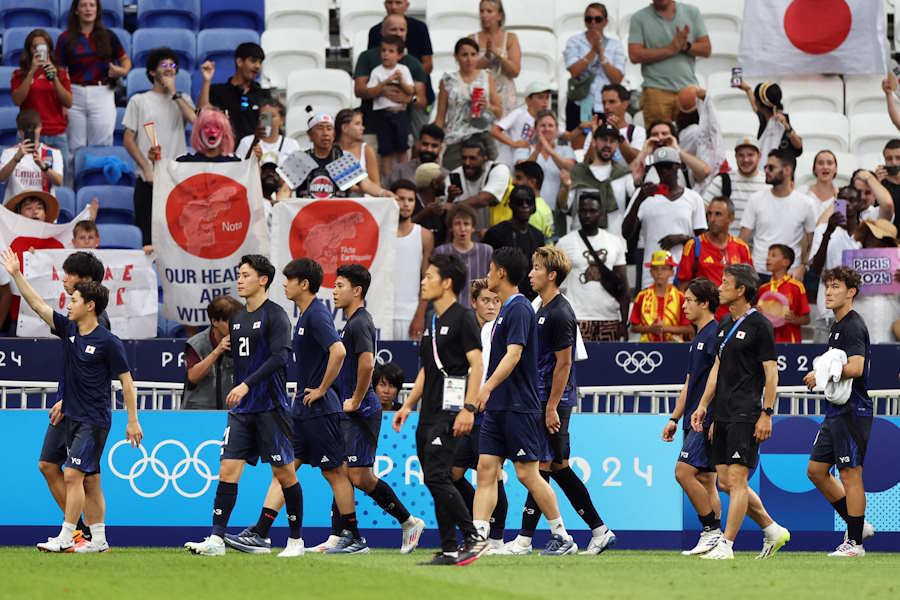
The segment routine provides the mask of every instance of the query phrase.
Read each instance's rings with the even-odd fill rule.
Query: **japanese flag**
[[[758,76],[836,74],[882,75],[886,73],[886,19],[882,0],[749,0],[745,4],[739,52],[739,63],[747,76]]]

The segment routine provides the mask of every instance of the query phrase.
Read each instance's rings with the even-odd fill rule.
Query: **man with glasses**
[[[203,82],[198,104],[199,109],[211,103],[223,110],[229,117],[234,133],[235,139],[239,140],[255,131],[257,125],[259,109],[262,100],[270,97],[268,90],[264,90],[257,81],[265,56],[263,49],[256,43],[246,42],[237,46],[234,56],[235,72],[225,83],[210,85],[215,71],[215,62],[207,60],[200,66]]]

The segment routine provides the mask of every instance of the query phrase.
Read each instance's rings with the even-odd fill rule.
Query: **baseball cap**
[[[525,91],[525,96],[526,98],[532,95],[552,91],[552,87],[549,83],[542,81],[534,81],[528,85]]]
[[[678,151],[671,147],[660,147],[655,150],[652,155],[651,165],[663,164],[668,163],[681,164],[681,162]]]
[[[756,140],[750,137],[745,137],[737,142],[734,149],[737,150],[743,147],[750,147],[758,151],[759,153],[760,149],[758,143]]]
[[[612,137],[618,139],[621,135],[619,130],[613,126],[605,122],[598,126],[594,133],[594,137],[595,139],[607,137]]]
[[[645,263],[644,267],[663,266],[677,267],[677,265],[671,253],[666,250],[657,250],[653,252],[650,262]]]
[[[319,112],[310,117],[307,123],[307,129],[309,130],[320,124],[324,123],[334,125],[334,119],[329,113]]]

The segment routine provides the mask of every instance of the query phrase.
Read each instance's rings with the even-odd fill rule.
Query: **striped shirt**
[[[432,253],[437,254],[448,254],[455,255],[466,265],[468,277],[468,285],[459,293],[457,301],[464,307],[471,307],[470,294],[472,280],[486,277],[490,267],[490,260],[493,252],[493,248],[486,244],[475,242],[473,248],[465,253],[461,252],[453,247],[452,243],[447,243],[437,246]]]
[[[756,171],[750,176],[743,175],[739,170],[735,169],[729,173],[731,184],[731,193],[730,197],[735,207],[735,214],[729,233],[735,236],[739,235],[741,219],[749,197],[759,191],[769,189],[769,185],[765,183],[765,175],[760,171]],[[722,176],[715,176],[702,195],[707,206],[713,197],[722,196]]]

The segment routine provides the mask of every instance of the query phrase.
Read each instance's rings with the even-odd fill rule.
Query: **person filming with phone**
[[[40,142],[42,125],[41,116],[37,111],[29,109],[21,109],[16,118],[19,143],[15,146],[6,148],[0,156],[0,182],[7,183],[3,202],[25,191],[36,190],[54,194],[55,187],[63,184],[63,160],[61,151]]]
[[[883,152],[884,163],[876,168],[875,175],[882,185],[891,194],[894,208],[900,204],[900,139],[895,138],[888,141],[884,147]],[[883,214],[878,216],[893,221],[894,225],[900,228],[900,219],[898,219],[897,211],[895,209],[889,217]],[[879,201],[879,205],[883,204]]]
[[[292,153],[300,150],[300,146],[296,139],[285,136],[283,130],[285,122],[286,110],[283,104],[279,100],[272,98],[265,98],[260,101],[258,122],[254,133],[243,137],[239,142],[235,154],[242,159],[248,159],[251,151],[256,155],[261,165],[269,160],[273,160],[280,166]]]

